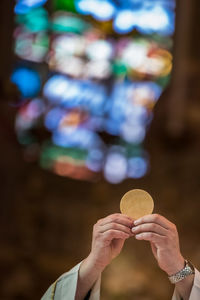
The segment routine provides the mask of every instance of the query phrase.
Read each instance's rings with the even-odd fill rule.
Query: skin
[[[185,267],[185,261],[180,251],[180,248],[178,232],[176,226],[168,220],[162,216],[157,214],[153,214],[151,215],[147,215],[135,221],[132,230],[137,240],[145,240],[150,242],[153,254],[157,261],[160,268],[170,276],[178,272]],[[194,279],[194,275],[190,275],[183,280],[177,283],[176,286],[178,292],[183,299],[184,300],[189,300],[190,295],[193,284]]]
[[[83,300],[95,282],[101,274],[105,268],[115,257],[119,255],[123,247],[125,240],[131,236],[132,236],[131,229],[133,225],[133,220],[125,215],[119,214],[112,214],[105,218],[101,219],[94,225],[93,229],[92,246],[91,251],[89,255],[82,263],[79,270],[79,273],[75,300]]]
[[[138,240],[145,240],[150,242],[153,254],[156,259],[159,266],[168,276],[172,275],[184,268],[184,259],[180,251],[178,232],[175,225],[165,218],[157,214],[147,215],[133,222],[131,218],[121,214],[114,214],[100,220],[94,225],[93,232],[92,246],[90,254],[82,263],[80,267],[77,288],[76,296],[75,300],[83,300],[105,268],[122,250],[125,240],[133,235]],[[184,300],[189,300],[189,298],[193,284],[194,279],[194,275],[190,275],[183,280],[176,284],[177,291]]]

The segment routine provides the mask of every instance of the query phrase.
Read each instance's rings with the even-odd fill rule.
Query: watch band
[[[195,274],[195,270],[193,266],[189,261],[185,260],[185,267],[181,270],[175,274],[172,275],[168,277],[171,283],[174,284],[175,284],[190,275]]]

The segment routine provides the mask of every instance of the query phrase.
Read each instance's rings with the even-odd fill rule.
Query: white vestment
[[[42,300],[75,300],[76,289],[78,278],[78,274],[80,266],[81,263],[77,265],[72,269],[66,273],[65,273],[60,277],[58,279],[55,283],[52,284],[41,299]],[[189,300],[200,300],[200,273],[199,271],[195,269],[195,275],[194,282]],[[88,300],[100,300],[100,295],[101,277],[99,277],[97,281],[95,283],[92,289],[89,297]],[[171,300],[181,300],[181,298],[178,294],[176,288],[175,288],[173,296]]]

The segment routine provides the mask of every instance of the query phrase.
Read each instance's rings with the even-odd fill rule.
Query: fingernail
[[[134,221],[134,225],[138,225],[139,224],[139,220],[135,220],[137,221]]]
[[[136,229],[136,227],[133,227],[131,230],[133,233]]]

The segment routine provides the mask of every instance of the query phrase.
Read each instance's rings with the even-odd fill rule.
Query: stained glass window
[[[41,167],[60,175],[82,180],[96,180],[103,177],[109,182],[116,184],[121,182],[127,178],[140,178],[147,174],[149,167],[149,156],[143,146],[147,131],[153,118],[153,110],[155,105],[169,81],[172,68],[172,39],[175,27],[175,0],[48,0],[17,0],[15,6],[16,27],[14,33],[14,50],[16,57],[16,63],[11,76],[11,81],[16,84],[21,94],[15,125],[18,140],[23,146],[26,160],[38,160]]]

